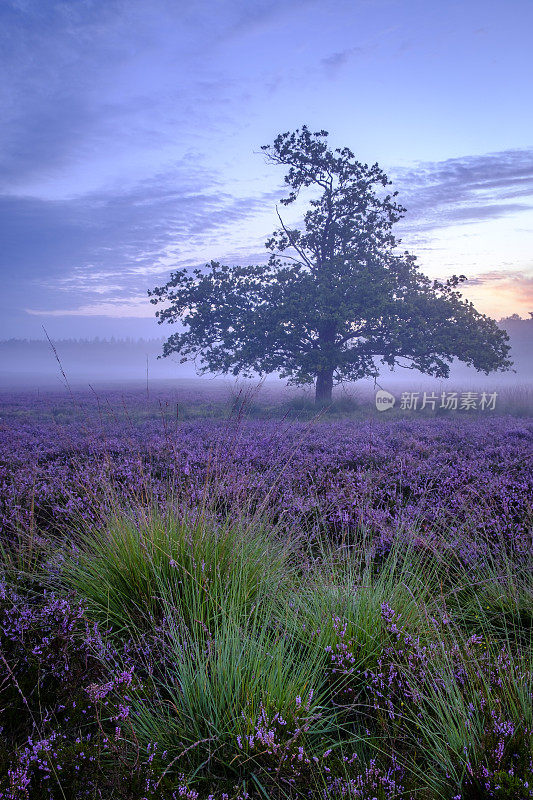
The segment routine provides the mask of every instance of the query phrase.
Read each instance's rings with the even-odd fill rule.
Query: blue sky
[[[156,325],[145,291],[166,281],[172,267],[201,264],[208,260],[255,262],[264,259],[264,241],[276,226],[275,203],[283,194],[283,172],[266,164],[259,148],[279,133],[304,124],[329,130],[333,146],[349,146],[360,161],[379,162],[392,179],[408,212],[398,231],[425,273],[437,278],[461,271],[471,279],[465,291],[480,310],[496,317],[533,310],[533,91],[532,0],[440,2],[429,0],[189,0],[0,0],[0,139],[0,261],[3,279],[0,337],[42,337],[43,323],[51,336],[163,336],[167,331]]]

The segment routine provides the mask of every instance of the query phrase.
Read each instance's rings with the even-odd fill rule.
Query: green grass
[[[129,716],[123,735],[132,757],[158,742],[154,783],[163,798],[183,784],[207,797],[210,793],[260,797],[349,795],[387,800],[414,797],[420,800],[528,797],[531,768],[532,695],[531,572],[527,557],[503,550],[468,568],[413,543],[415,536],[397,538],[387,555],[377,558],[369,531],[336,545],[315,540],[305,548],[300,537],[291,542],[259,517],[219,517],[206,505],[197,512],[179,510],[170,502],[166,510],[116,507],[105,524],[78,530],[70,545],[44,555],[30,538],[1,551],[3,571],[17,581],[36,576],[60,593],[73,593],[86,602],[88,620],[100,622],[119,651],[124,642],[136,656],[136,679],[129,692]],[[400,767],[404,773],[397,788],[393,782]]]
[[[233,606],[246,615],[267,584],[273,592],[285,580],[291,549],[283,544],[261,523],[230,519],[216,520],[207,510],[196,513],[170,510],[165,513],[152,509],[138,509],[135,514],[114,513],[103,529],[95,531],[82,531],[75,540],[76,548],[63,564],[62,581],[84,597],[95,614],[119,626],[142,627],[157,621],[172,607],[187,623],[200,622],[208,626],[224,611]]]

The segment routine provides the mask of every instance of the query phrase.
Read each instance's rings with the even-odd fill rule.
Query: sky
[[[533,311],[533,47],[533,1],[525,0],[159,0],[0,0],[0,268],[2,272],[0,338],[44,338],[43,325],[52,337],[162,336],[170,332],[157,324],[146,291],[167,281],[172,268],[201,265],[212,258],[227,263],[259,263],[266,259],[264,242],[277,226],[276,203],[283,195],[283,169],[266,163],[260,148],[280,133],[302,126],[329,131],[332,146],[348,146],[361,162],[378,162],[390,177],[408,214],[397,227],[403,245],[417,256],[421,270],[435,279],[462,272],[470,279],[463,292],[480,311],[496,318]]]

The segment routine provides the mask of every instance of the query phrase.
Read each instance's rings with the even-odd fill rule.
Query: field
[[[317,415],[304,401],[259,403],[244,394],[202,397],[134,390],[129,393],[4,394],[0,399],[0,507],[1,543],[0,658],[0,799],[83,798],[225,800],[285,797],[444,800],[533,798],[533,679],[532,416],[514,413],[372,413],[352,400]]]

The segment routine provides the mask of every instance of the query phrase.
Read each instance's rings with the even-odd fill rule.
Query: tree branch
[[[277,205],[276,208],[276,213],[277,215],[283,230],[287,236],[290,244],[296,251],[301,257],[306,265],[311,269],[313,268],[313,264],[307,257],[303,251],[292,241],[291,232],[285,225],[281,217]]]

